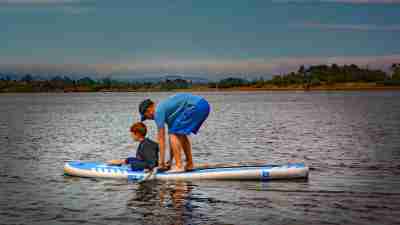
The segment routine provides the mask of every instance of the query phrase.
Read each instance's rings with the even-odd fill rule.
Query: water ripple
[[[193,155],[196,162],[243,162],[264,160],[269,163],[305,162],[311,168],[310,179],[293,182],[222,182],[206,181],[184,182],[149,182],[140,184],[117,180],[90,179],[62,176],[63,162],[76,159],[100,161],[133,155],[136,150],[123,147],[131,142],[128,130],[131,123],[137,119],[137,105],[143,98],[150,97],[158,102],[172,93],[124,93],[8,94],[0,96],[0,193],[0,214],[3,224],[209,224],[218,225],[241,224],[400,224],[400,198],[400,111],[399,92],[268,92],[246,93],[217,92],[213,93],[197,93],[208,98],[213,110],[197,136],[192,137]],[[156,134],[154,123],[146,122],[149,127],[149,136],[154,138]]]

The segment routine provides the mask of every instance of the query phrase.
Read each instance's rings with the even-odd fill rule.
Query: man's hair
[[[147,133],[147,129],[145,124],[141,122],[137,122],[133,124],[130,128],[130,132],[137,133],[138,133],[144,137],[145,137]]]

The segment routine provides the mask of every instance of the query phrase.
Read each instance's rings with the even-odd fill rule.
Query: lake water
[[[256,225],[261,224],[400,224],[400,91],[373,92],[239,92],[197,93],[208,99],[213,110],[198,135],[192,137],[194,162],[231,162],[264,160],[269,163],[305,162],[311,168],[309,181],[234,182],[230,181],[152,182],[141,184],[118,180],[88,179],[63,176],[63,163],[69,160],[85,160],[100,161],[134,155],[135,149],[121,148],[126,144],[132,143],[128,131],[130,124],[138,119],[137,106],[146,96],[158,101],[173,93],[97,93],[37,94],[0,94],[0,224],[166,224]],[[148,121],[151,139],[155,137],[155,127],[152,121]]]

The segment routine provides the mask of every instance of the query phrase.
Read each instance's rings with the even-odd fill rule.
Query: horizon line
[[[372,56],[342,56],[320,57],[285,57],[270,59],[230,60],[196,60],[164,59],[145,61],[137,61],[137,60],[121,62],[114,62],[94,64],[66,64],[28,63],[4,63],[0,63],[0,71],[20,73],[38,73],[42,74],[63,73],[91,73],[97,76],[105,75],[118,74],[123,75],[128,73],[133,75],[138,74],[188,74],[218,76],[231,73],[252,74],[278,74],[291,72],[297,69],[302,65],[306,66],[328,64],[348,65],[353,64],[360,66],[366,66],[372,68],[384,69],[395,63],[400,63],[400,54],[392,54],[394,55]]]

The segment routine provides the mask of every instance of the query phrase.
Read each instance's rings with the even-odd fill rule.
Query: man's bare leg
[[[170,168],[172,166],[174,158],[173,153],[171,141],[171,138],[169,138],[169,157],[166,163],[167,167]]]
[[[181,142],[183,150],[185,155],[186,161],[185,170],[192,170],[194,166],[193,164],[192,151],[191,143],[188,136],[186,135],[180,135],[178,136]]]
[[[172,134],[169,135],[171,147],[170,145],[170,147],[173,153],[173,159],[175,159],[175,164],[176,162],[175,169],[179,170],[183,170],[182,162],[181,158],[182,144],[180,139],[178,135]]]

